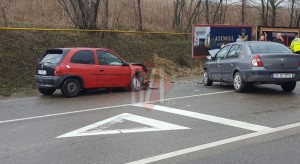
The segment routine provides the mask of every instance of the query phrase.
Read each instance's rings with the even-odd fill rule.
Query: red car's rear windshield
[[[56,64],[61,62],[63,54],[63,50],[49,50],[51,51],[47,51],[46,53],[40,61],[40,65],[42,63],[47,63]]]
[[[285,45],[276,43],[268,42],[260,42],[258,43],[253,43],[249,44],[249,46],[251,50],[252,54],[265,53],[283,53],[290,54],[288,53],[292,54],[292,53]]]

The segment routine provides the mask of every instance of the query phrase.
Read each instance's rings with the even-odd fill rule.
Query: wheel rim
[[[71,83],[68,83],[67,87],[67,91],[71,94],[73,94],[77,92],[78,88],[77,84],[73,82],[69,82]]]
[[[234,79],[234,87],[235,89],[239,89],[241,85],[241,77],[238,75],[236,75]]]
[[[134,83],[133,84],[134,88],[136,91],[140,90],[141,85],[139,79],[135,77],[134,77],[133,81]]]
[[[204,84],[207,84],[208,82],[208,76],[207,72],[204,72]]]

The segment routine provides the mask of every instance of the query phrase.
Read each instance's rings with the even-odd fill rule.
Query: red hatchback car
[[[48,49],[38,62],[34,78],[40,92],[45,95],[52,95],[57,89],[61,89],[62,94],[67,97],[74,97],[79,95],[81,91],[88,89],[121,87],[137,91],[141,90],[143,82],[144,73],[146,72],[145,66],[141,64],[132,64],[128,63],[113,51],[105,48],[59,48],[55,49]]]

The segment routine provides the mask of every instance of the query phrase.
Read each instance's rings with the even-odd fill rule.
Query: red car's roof
[[[110,50],[106,48],[98,48],[84,47],[69,47],[67,48],[50,48],[53,49],[62,49],[77,50]]]

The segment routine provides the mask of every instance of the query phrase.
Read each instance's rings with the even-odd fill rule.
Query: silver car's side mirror
[[[207,59],[210,60],[213,58],[211,56],[207,56]]]

